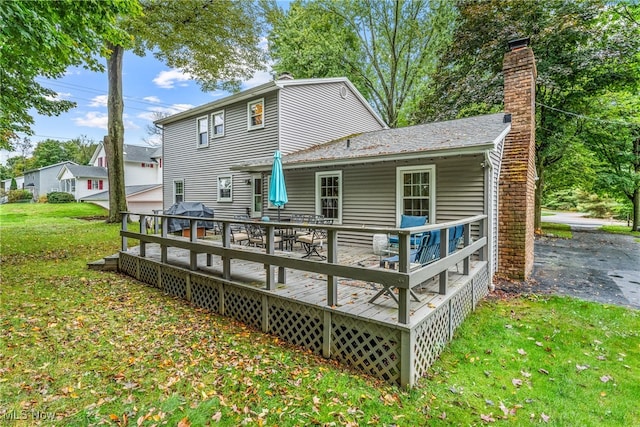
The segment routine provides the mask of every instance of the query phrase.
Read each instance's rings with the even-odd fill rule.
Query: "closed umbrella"
[[[278,221],[280,221],[280,208],[288,202],[287,194],[284,176],[282,168],[281,154],[279,150],[275,150],[269,191],[269,201],[278,208]]]

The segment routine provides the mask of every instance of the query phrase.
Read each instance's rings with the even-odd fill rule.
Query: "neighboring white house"
[[[142,213],[150,213],[154,210],[162,210],[162,147],[153,147],[124,144],[124,159],[125,187],[127,203],[130,210]],[[109,209],[109,192],[107,164],[104,147],[101,142],[96,149],[91,159],[91,166],[68,167],[62,170],[58,177],[61,190],[73,194],[77,201],[94,203]]]
[[[41,195],[45,195],[50,192],[60,191],[60,184],[57,178],[60,172],[65,166],[71,165],[75,165],[77,164],[69,160],[55,164],[46,166],[36,169],[29,170],[24,172],[24,183],[23,187],[19,187],[30,191],[33,195],[33,199],[37,200]]]
[[[10,191],[10,189],[12,178],[8,178],[8,179],[1,181],[1,188],[6,192]],[[15,178],[17,186],[17,189],[23,189],[24,187],[24,176],[19,176]]]

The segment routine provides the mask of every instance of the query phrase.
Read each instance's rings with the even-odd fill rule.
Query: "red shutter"
[[[90,180],[88,180],[88,189],[91,190],[92,188],[92,181]]]
[[[103,180],[99,180],[99,190],[103,190]]]
[[[145,167],[145,163],[141,163],[141,167],[144,168]]]

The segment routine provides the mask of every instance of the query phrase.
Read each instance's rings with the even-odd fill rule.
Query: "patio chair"
[[[326,260],[326,256],[319,253],[318,249],[322,249],[323,245],[327,238],[327,229],[313,229],[310,233],[298,236],[296,240],[301,243],[306,253],[302,258],[309,258],[312,256],[318,256],[322,260]],[[333,223],[333,219],[320,219],[315,223],[330,225]]]
[[[405,215],[401,215],[401,220],[399,228],[407,228],[421,226],[426,225],[428,220],[428,216],[417,216]],[[424,233],[418,233],[416,234],[412,234],[410,238],[410,245],[414,248],[418,246],[421,242]],[[388,241],[390,246],[397,246],[399,242],[399,237],[396,235],[390,235]]]
[[[255,246],[266,247],[267,241],[267,237],[264,232],[263,228],[258,224],[246,224],[246,231],[248,236],[249,244]],[[282,237],[278,236],[274,236],[274,243],[280,243],[281,248],[282,250]]]
[[[231,239],[231,243],[242,244],[245,242],[249,242],[249,235],[247,234],[246,229],[243,224],[236,224],[232,223],[230,226]],[[246,215],[234,215],[233,219],[240,220],[248,220],[250,216]]]

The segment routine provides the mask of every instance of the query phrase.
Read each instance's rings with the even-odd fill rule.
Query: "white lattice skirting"
[[[197,306],[230,317],[268,333],[274,334],[286,341],[340,362],[355,369],[402,386],[411,386],[424,375],[451,339],[455,330],[475,307],[477,302],[488,294],[489,279],[488,268],[486,264],[444,302],[422,319],[413,321],[408,325],[391,324],[387,325],[355,317],[324,306],[315,306],[281,297],[269,291],[229,281],[125,253],[119,253],[119,270],[124,273],[174,296],[185,299]]]

